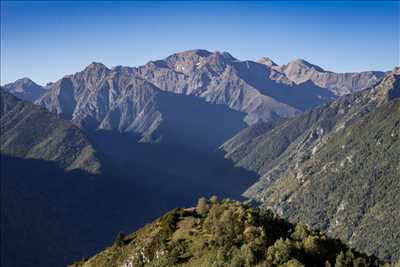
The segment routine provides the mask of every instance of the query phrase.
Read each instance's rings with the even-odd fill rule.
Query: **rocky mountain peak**
[[[222,58],[226,60],[231,61],[237,60],[237,59],[233,57],[230,53],[224,51],[222,52],[216,52],[216,54],[221,55]]]
[[[96,73],[109,71],[109,70],[103,63],[97,62],[93,62],[87,66],[84,70],[84,72]]]
[[[193,56],[195,55],[201,57],[207,57],[212,54],[210,51],[203,49],[191,49],[193,50],[189,50],[181,52],[175,54],[173,55],[178,55],[182,57],[189,56]]]
[[[296,59],[286,65],[286,69],[303,69],[308,70],[313,69],[319,72],[324,72],[325,70],[320,67],[309,62],[303,59]]]
[[[178,53],[168,56],[165,60],[161,61],[154,61],[153,64],[162,67],[168,67],[178,72],[184,73],[186,74],[191,72],[204,62],[204,59],[210,56],[212,53],[206,50],[195,49],[197,50],[190,50]]]
[[[101,68],[100,69],[104,68],[108,69],[107,68],[103,63],[99,62],[94,62],[90,63],[87,67],[87,68],[91,69],[95,68],[93,69],[97,69]]]
[[[195,50],[190,50],[179,53],[174,54],[168,57],[164,61],[165,65],[178,72],[186,74],[190,74],[197,69],[207,64],[211,66],[214,71],[223,71],[228,63],[236,60],[232,55],[227,52],[221,52],[217,51],[215,52],[211,52],[204,50],[197,49]],[[164,67],[162,62],[156,61],[152,63],[158,66]]]
[[[275,62],[268,57],[262,57],[262,58],[258,60],[258,63],[265,65],[269,67],[278,66]]]

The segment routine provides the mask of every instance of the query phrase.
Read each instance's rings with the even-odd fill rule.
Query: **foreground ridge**
[[[73,264],[74,267],[82,266],[86,267],[95,266],[243,266],[384,266],[375,256],[368,256],[349,248],[337,239],[333,239],[320,232],[311,230],[307,226],[300,224],[294,225],[276,216],[269,210],[254,209],[237,201],[226,199],[220,202],[215,196],[210,199],[202,198],[198,201],[197,207],[186,209],[180,208],[174,209],[152,223],[145,226],[136,232],[127,236],[119,233],[113,245],[89,259]]]

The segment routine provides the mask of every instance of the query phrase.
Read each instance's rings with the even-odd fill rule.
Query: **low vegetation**
[[[375,257],[360,253],[344,245],[340,240],[331,238],[320,232],[311,230],[307,226],[300,224],[291,224],[275,215],[269,210],[256,209],[236,201],[226,199],[219,201],[215,196],[210,199],[201,198],[196,208],[184,209],[180,208],[172,210],[153,223],[147,225],[133,234],[125,236],[119,232],[113,245],[90,259],[86,259],[71,265],[75,267],[106,266],[209,266],[215,267],[221,266],[292,266],[391,266],[385,265]]]

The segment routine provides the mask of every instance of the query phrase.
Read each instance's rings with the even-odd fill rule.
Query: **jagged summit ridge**
[[[305,110],[332,100],[342,92],[342,84],[351,86],[346,91],[358,91],[368,84],[377,83],[379,74],[368,74],[359,85],[354,80],[365,76],[364,74],[344,75],[327,72],[320,73],[321,69],[304,61],[297,61],[293,64],[307,69],[302,77],[294,75],[286,68],[278,66],[270,59],[265,59],[263,64],[251,61],[239,61],[227,52],[210,52],[206,50],[196,49],[173,54],[161,60],[152,61],[137,68],[120,66],[109,68],[98,62],[93,62],[82,71],[65,77],[49,85],[45,95],[41,96],[35,102],[75,122],[79,127],[94,129],[117,129],[122,132],[128,131],[148,135],[155,130],[163,119],[156,107],[155,96],[160,92],[192,96],[213,104],[221,104],[245,114],[245,122],[249,125],[260,122],[292,117]],[[321,78],[329,75],[329,79]]]
[[[234,110],[247,114],[245,121],[250,124],[259,120],[268,120],[277,117],[291,117],[298,113],[297,109],[262,92],[239,76],[243,63],[238,61],[228,54],[217,52],[213,53],[203,50],[192,50],[172,55],[163,60],[154,61],[137,68],[124,67],[120,66],[110,69],[99,63],[93,63],[82,71],[65,77],[51,85],[51,91],[37,102],[52,111],[62,114],[82,127],[99,128],[112,128],[121,131],[131,131],[143,134],[154,131],[162,120],[162,115],[156,109],[155,96],[161,92],[194,96],[213,104],[223,104]]]

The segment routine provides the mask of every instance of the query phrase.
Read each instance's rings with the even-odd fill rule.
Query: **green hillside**
[[[0,113],[1,137],[1,154],[8,156],[31,159],[39,159],[56,162],[59,166],[68,170],[79,169],[92,173],[100,173],[100,163],[96,155],[95,150],[86,137],[79,129],[71,123],[61,119],[56,115],[39,106],[33,104],[19,99],[11,94],[0,89],[1,108]]]
[[[400,258],[400,200],[399,196],[400,182],[400,70],[396,69],[375,87],[352,95],[344,96],[331,103],[312,110],[296,118],[287,121],[275,127],[264,127],[264,131],[259,131],[263,126],[253,126],[230,140],[223,146],[228,156],[239,165],[258,172],[261,177],[259,181],[245,192],[246,196],[273,210],[292,221],[299,221],[328,232],[332,236],[340,238],[359,250],[374,254],[386,260],[392,260]]]
[[[120,234],[116,237],[114,244],[90,259],[82,260],[73,267],[130,266],[292,266],[379,266],[383,263],[373,257],[367,256],[349,248],[338,240],[330,238],[324,234],[310,229],[302,224],[293,225],[275,216],[271,211],[255,209],[236,201],[228,200],[218,201],[215,196],[208,200],[204,198],[200,199],[196,208],[182,209],[174,209],[154,222],[127,236]]]

